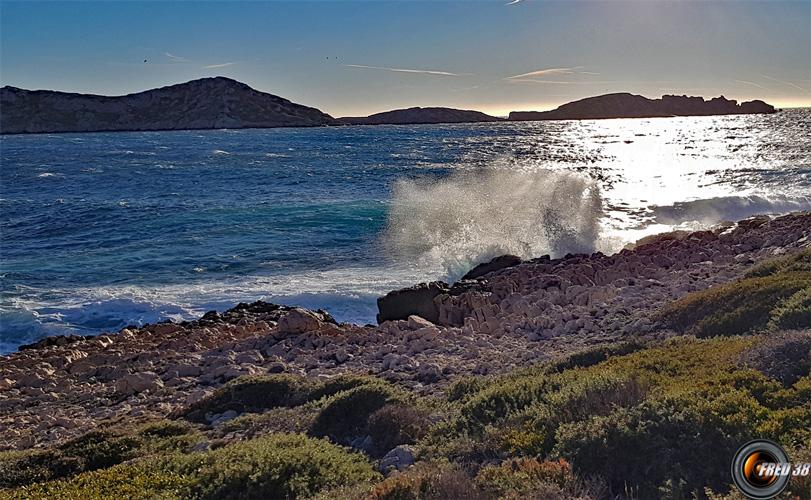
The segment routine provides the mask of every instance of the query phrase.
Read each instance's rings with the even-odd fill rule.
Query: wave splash
[[[460,171],[443,179],[427,178],[398,181],[394,186],[388,223],[384,239],[390,253],[397,258],[411,261],[418,265],[438,268],[451,279],[458,278],[473,266],[497,256],[510,253],[526,259],[546,254],[558,257],[568,253],[593,252],[600,236],[600,221],[603,215],[603,201],[597,184],[587,177],[572,172],[549,170],[520,171],[491,168]]]

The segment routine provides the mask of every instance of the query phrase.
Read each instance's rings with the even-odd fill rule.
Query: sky
[[[150,2],[11,2],[0,0],[0,83],[24,88],[121,95],[209,76],[227,76],[266,92],[318,108],[334,116],[352,116],[411,106],[448,106],[504,115],[513,110],[544,110],[572,100],[612,92],[632,92],[655,98],[664,94],[723,96],[740,100],[762,99],[779,107],[811,106],[811,1],[782,2],[702,1],[539,1],[525,0],[433,1]]]

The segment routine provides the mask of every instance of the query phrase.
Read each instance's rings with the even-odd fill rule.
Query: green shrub
[[[375,485],[369,498],[371,500],[440,500],[451,499],[484,500],[488,498],[462,470],[456,466],[446,463],[421,462],[402,473],[393,475],[380,483]]]
[[[761,277],[768,276],[780,273],[790,272],[811,273],[811,248],[807,248],[799,252],[766,261],[754,267],[747,272],[746,277]]]
[[[206,414],[215,414],[233,410],[239,413],[248,412],[256,412],[277,407],[287,407],[300,405],[308,400],[311,392],[316,386],[315,382],[307,378],[288,375],[271,375],[267,376],[246,376],[235,379],[200,401],[192,405],[183,413],[188,420],[206,423]]]
[[[783,272],[778,274],[749,278],[733,283],[714,287],[707,290],[689,294],[665,308],[661,313],[661,317],[667,325],[679,331],[701,337],[708,337],[720,335],[737,335],[755,331],[764,330],[772,319],[772,312],[785,300],[802,290],[811,289],[811,273],[791,272]],[[791,309],[799,312],[798,318],[802,318],[801,309]]]
[[[189,479],[186,497],[209,499],[283,499],[306,498],[323,489],[372,481],[380,477],[361,455],[349,452],[326,441],[293,434],[277,434],[247,441],[235,443],[210,452],[186,455],[178,455],[159,465],[160,468],[172,471]]]
[[[555,461],[542,461],[535,458],[520,458],[505,461],[498,465],[490,465],[481,469],[476,477],[476,483],[481,489],[499,497],[512,493],[517,495],[526,494],[539,490],[545,485],[554,485],[561,489],[567,487],[576,480],[570,464],[562,459]]]
[[[480,391],[486,387],[489,382],[487,378],[481,376],[477,377],[472,376],[459,379],[451,384],[446,393],[446,398],[448,402],[463,401],[467,400],[472,395]]]
[[[22,498],[34,500],[67,499],[96,500],[105,500],[118,498],[131,500],[174,499],[186,498],[184,492],[189,488],[189,479],[173,472],[157,470],[140,465],[121,464],[107,469],[84,473],[70,479],[46,482],[23,487],[5,492],[0,491],[0,498]]]
[[[83,472],[106,468],[120,463],[136,456],[141,441],[134,436],[120,435],[107,431],[94,431],[69,441],[60,446],[45,450],[31,450],[23,452],[8,452],[0,453],[0,487],[7,488],[21,486],[36,482],[53,480],[71,476]]]
[[[330,437],[339,442],[344,443],[367,432],[369,416],[387,404],[403,400],[404,396],[402,392],[387,384],[381,383],[371,385],[362,385],[346,391],[340,392],[331,397],[315,419],[311,428],[311,434],[320,437]]]
[[[630,489],[638,492],[641,498],[656,497],[660,488],[670,480],[671,484],[686,483],[686,491],[703,491],[705,485],[719,491],[726,488],[729,482],[728,472],[730,459],[741,444],[754,437],[749,431],[747,423],[723,418],[704,403],[684,399],[666,399],[655,401],[647,401],[633,408],[619,408],[608,415],[562,425],[557,431],[555,453],[570,460],[579,474],[603,476],[616,495]]]
[[[165,420],[164,421],[152,422],[144,425],[138,430],[137,435],[147,438],[166,438],[186,435],[195,431],[193,427],[186,422]]]
[[[341,392],[365,385],[372,385],[381,383],[380,379],[371,376],[355,375],[339,375],[339,376],[324,380],[318,386],[313,389],[309,395],[309,400],[316,401],[322,398],[329,397]]]
[[[811,287],[808,287],[794,294],[779,304],[776,308],[771,311],[770,316],[769,327],[774,330],[798,329],[811,327]]]
[[[368,432],[372,438],[373,448],[372,453],[377,456],[381,456],[397,446],[405,444],[413,444],[419,439],[426,435],[430,424],[427,412],[416,407],[401,403],[385,405],[370,415],[368,421]]]
[[[644,348],[646,344],[636,341],[628,341],[613,344],[598,346],[576,352],[560,360],[552,362],[550,366],[550,371],[559,372],[576,368],[586,368],[600,363],[613,356],[623,356],[640,350]]]

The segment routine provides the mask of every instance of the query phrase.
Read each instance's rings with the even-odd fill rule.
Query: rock
[[[450,123],[491,122],[502,121],[503,119],[485,114],[481,112],[440,107],[415,107],[411,108],[394,110],[378,113],[365,117],[343,117],[338,119],[341,123],[360,125],[405,124]]]
[[[419,316],[415,315],[409,315],[407,323],[407,327],[412,330],[418,330],[422,328],[433,328],[435,324]]]
[[[466,273],[462,278],[462,280],[471,280],[501,269],[515,266],[521,263],[522,259],[514,255],[507,254],[495,258],[488,262],[479,264]]]
[[[61,346],[92,338],[92,336],[68,335],[57,335],[55,336],[47,337],[39,341],[29,344],[20,345],[18,349],[19,351],[30,350],[35,350],[53,346]]]
[[[448,291],[447,283],[437,281],[429,283],[423,283],[410,287],[390,292],[377,300],[379,312],[377,318],[378,324],[391,320],[407,319],[410,315],[417,315],[433,323],[437,323],[439,319],[439,310],[433,299],[437,296]]]
[[[418,378],[421,382],[428,383],[433,383],[439,381],[442,377],[442,372],[439,366],[435,364],[431,363],[419,365],[418,372]]]
[[[126,395],[130,395],[147,391],[153,391],[159,388],[163,387],[163,383],[158,375],[152,372],[142,372],[126,375],[117,381],[115,385],[116,392]]]
[[[286,371],[287,367],[284,363],[280,362],[275,362],[268,365],[267,370],[268,373],[273,374],[282,373]]]
[[[392,469],[402,471],[414,464],[415,460],[414,454],[414,450],[411,446],[405,445],[400,445],[389,451],[381,460],[379,466],[379,470],[382,472],[386,472]]]
[[[335,352],[334,357],[337,363],[341,364],[352,358],[352,356],[348,353],[347,353],[345,349],[340,349]]]
[[[293,308],[280,318],[278,325],[278,330],[281,334],[290,335],[300,334],[305,332],[318,330],[322,323],[317,315],[312,312],[302,308]]]

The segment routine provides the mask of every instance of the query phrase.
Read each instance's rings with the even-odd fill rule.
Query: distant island
[[[759,114],[776,112],[774,107],[760,100],[749,101],[738,104],[736,100],[729,100],[722,96],[705,101],[702,97],[696,97],[665,95],[660,99],[650,99],[643,96],[626,93],[613,93],[579,100],[562,105],[552,111],[519,111],[511,112],[508,119],[513,121],[560,120],[585,119],[636,118],[738,114]]]
[[[488,115],[479,111],[463,110],[441,107],[414,107],[405,109],[401,109],[378,113],[365,117],[346,117],[338,118],[338,122],[354,125],[406,124],[466,123],[477,122],[490,122],[503,121],[503,118]]]
[[[274,95],[258,91],[243,83],[223,77],[197,79],[189,82],[122,96],[113,97],[42,90],[33,91],[7,86],[0,89],[0,134],[24,133],[175,130],[192,129],[302,127],[339,124],[335,119],[315,108],[300,105]]]
[[[133,94],[115,97],[41,90],[28,90],[7,86],[0,89],[0,134],[121,131],[147,131],[196,129],[298,127],[345,125],[417,124],[496,122],[505,120],[481,112],[441,107],[416,107],[383,112],[364,117],[346,117],[337,119],[315,108],[294,103],[278,96],[258,91],[243,83],[223,77],[201,79]],[[760,100],[738,103],[720,96],[706,101],[701,97],[666,95],[658,100],[628,93],[614,93],[570,102],[550,111],[516,111],[509,114],[508,121],[632,118],[761,113],[775,113],[774,107]]]

